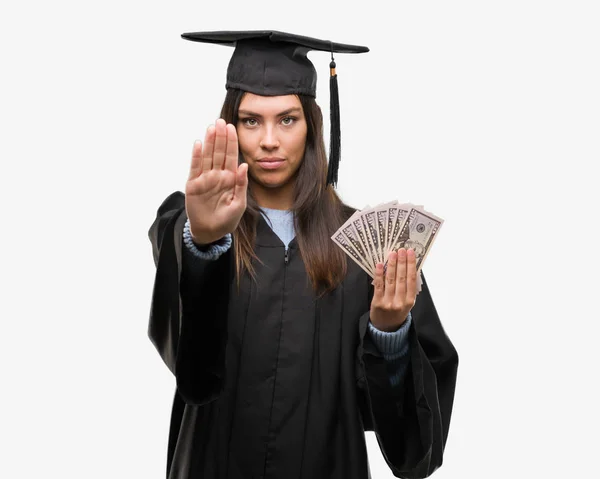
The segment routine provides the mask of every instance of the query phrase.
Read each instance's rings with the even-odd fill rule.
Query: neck
[[[252,186],[252,193],[259,207],[281,210],[288,210],[292,209],[293,203],[293,183],[289,183],[279,188],[266,188],[255,183]]]

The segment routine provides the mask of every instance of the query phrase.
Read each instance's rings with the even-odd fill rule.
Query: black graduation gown
[[[391,388],[385,362],[370,340],[367,329],[372,291],[371,278],[350,260],[345,281],[331,293],[318,300],[312,292],[296,240],[291,241],[286,259],[284,245],[261,216],[257,229],[256,252],[264,264],[256,262],[257,284],[245,275],[238,290],[234,282],[233,248],[214,261],[186,262],[182,234],[186,216],[183,192],[174,192],[163,202],[149,231],[157,268],[150,315],[149,336],[176,379],[176,391],[172,411],[167,461],[167,479],[297,479],[364,479],[370,477],[364,431],[374,430],[383,454],[395,477],[427,477],[440,466],[449,427],[459,358],[441,325],[424,277],[421,291],[412,310],[413,321],[409,335],[411,356],[403,387],[396,391]]]

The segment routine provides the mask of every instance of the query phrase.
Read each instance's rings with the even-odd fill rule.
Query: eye
[[[285,126],[289,126],[293,124],[295,120],[295,118],[293,117],[287,116],[289,117],[284,117],[282,120],[282,124]]]
[[[243,118],[245,119],[241,119],[242,123],[246,126],[252,127],[257,125],[257,120],[254,118]]]

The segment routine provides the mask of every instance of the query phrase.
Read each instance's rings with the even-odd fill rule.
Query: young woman
[[[185,195],[176,191],[164,201],[149,232],[157,268],[149,329],[150,337],[176,379],[167,462],[167,478],[179,478],[300,478],[365,479],[370,477],[364,431],[374,430],[389,467],[397,477],[426,477],[441,465],[452,409],[458,359],[455,349],[443,330],[424,277],[418,297],[414,251],[390,252],[385,278],[379,263],[374,282],[329,239],[355,210],[342,202],[330,183],[322,129],[322,116],[314,97],[316,74],[305,53],[310,49],[347,52],[351,47],[277,32],[212,32],[187,35],[194,40],[236,46],[228,71],[227,94],[220,118],[207,131],[204,142],[195,142]]]

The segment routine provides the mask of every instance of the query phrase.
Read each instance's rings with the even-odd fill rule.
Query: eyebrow
[[[287,115],[291,113],[297,113],[301,112],[301,108],[299,107],[293,107],[283,111],[276,115],[277,116],[283,116]],[[248,110],[241,110],[241,109],[237,111],[239,115],[246,115],[255,117],[262,118],[262,115],[259,114]]]

